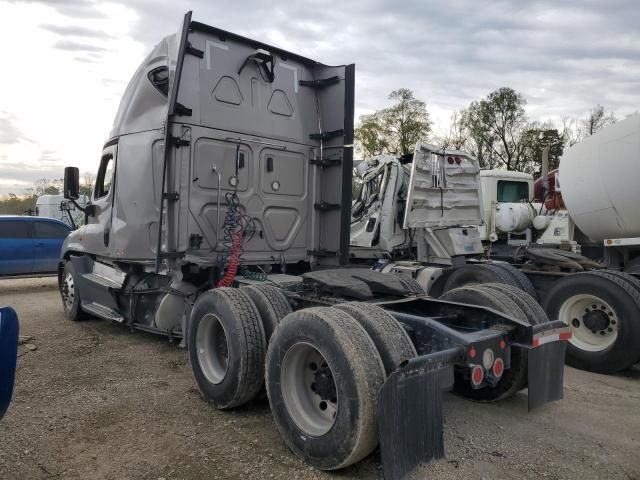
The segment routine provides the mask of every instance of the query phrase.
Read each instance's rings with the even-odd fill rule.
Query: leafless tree
[[[602,105],[598,105],[594,106],[587,117],[581,122],[586,136],[592,135],[603,128],[609,125],[614,124],[617,120],[613,113],[607,113]]]

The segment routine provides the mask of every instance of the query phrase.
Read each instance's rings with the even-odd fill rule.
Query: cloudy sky
[[[443,1],[418,0],[392,1],[374,0],[321,2],[305,0],[289,1],[237,1],[78,0],[0,0],[0,162],[0,193],[21,192],[38,178],[61,178],[64,165],[74,165],[93,173],[124,88],[140,61],[163,36],[176,30],[184,11],[194,10],[193,19],[270,43],[329,64],[356,63],[356,116],[386,106],[387,93],[402,86],[413,89],[418,97],[426,101],[437,132],[446,127],[450,113],[500,87],[509,86],[525,94],[532,119],[559,121],[562,116],[582,116],[598,102],[621,118],[640,109],[640,5],[637,0],[507,1],[455,0]]]

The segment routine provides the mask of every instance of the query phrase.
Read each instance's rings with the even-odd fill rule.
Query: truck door
[[[383,207],[383,201],[389,181],[390,164],[386,163],[370,169],[361,178],[359,194],[352,206],[351,231],[351,245],[359,247],[373,247],[379,243],[380,231],[381,211]]]
[[[30,273],[33,262],[33,241],[28,221],[18,220],[0,220],[0,276],[5,275],[17,275]]]
[[[111,145],[104,148],[93,191],[91,203],[93,211],[89,218],[88,224],[85,230],[84,241],[86,250],[92,254],[105,255],[110,251],[111,235],[111,225],[113,205],[113,201],[115,193],[115,177],[117,145]]]

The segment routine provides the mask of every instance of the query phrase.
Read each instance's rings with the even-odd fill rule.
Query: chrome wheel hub
[[[62,283],[61,292],[65,309],[68,311],[72,310],[75,299],[75,287],[73,275],[71,273],[67,273],[64,278]]]

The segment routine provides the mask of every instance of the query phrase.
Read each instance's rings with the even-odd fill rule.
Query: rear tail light
[[[461,159],[460,157],[455,157],[455,163],[458,165],[460,165],[462,160]]]
[[[454,162],[454,158],[452,157],[448,157],[447,160],[448,164],[452,165]]]
[[[477,387],[481,385],[484,378],[484,371],[483,367],[479,365],[475,365],[472,370],[471,379],[472,384]]]
[[[502,359],[501,358],[497,358],[494,363],[492,371],[493,375],[496,379],[499,379],[502,375],[504,371],[504,363]]]

